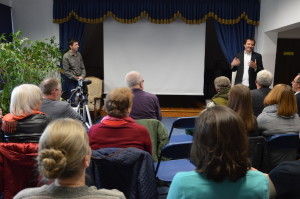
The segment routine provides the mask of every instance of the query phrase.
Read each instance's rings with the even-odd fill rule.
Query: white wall
[[[14,31],[22,30],[23,36],[27,37],[31,40],[43,40],[50,37],[55,36],[56,38],[56,43],[59,43],[59,25],[52,22],[53,14],[52,15],[53,4],[53,0],[11,0],[12,2],[11,6],[12,10],[13,21]]]
[[[257,45],[257,52],[262,53],[263,59],[264,67],[274,73],[275,68],[276,52],[277,44],[278,32],[289,30],[300,27],[300,14],[299,10],[300,6],[300,0],[261,0],[261,11],[260,24],[258,28]]]

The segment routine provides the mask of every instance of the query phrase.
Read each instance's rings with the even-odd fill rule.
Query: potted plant
[[[7,40],[4,34],[1,35],[0,42],[0,90],[2,90],[0,97],[0,106],[4,113],[8,113],[11,93],[14,87],[21,84],[27,83],[39,85],[42,80],[50,74],[56,73],[59,69],[58,66],[62,56],[61,52],[59,50],[59,46],[55,42],[55,36],[49,39],[45,39],[45,41],[32,41],[27,38],[21,37],[23,32],[19,31],[10,35],[11,41]]]

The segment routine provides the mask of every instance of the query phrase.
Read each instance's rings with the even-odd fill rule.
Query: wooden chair
[[[99,114],[100,116],[102,105],[103,105],[102,101],[103,93],[103,80],[102,80],[99,78],[93,76],[89,76],[85,78],[88,79],[92,81],[92,83],[88,85],[87,84],[88,90],[88,105],[89,111],[93,112],[93,119],[95,123]]]

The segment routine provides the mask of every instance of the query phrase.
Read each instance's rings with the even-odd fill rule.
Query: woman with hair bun
[[[89,198],[102,199],[107,198],[118,199],[125,198],[124,194],[116,190],[97,189],[94,187],[89,187],[85,185],[85,169],[89,166],[91,154],[87,133],[86,133],[84,128],[80,122],[72,119],[58,119],[47,126],[39,141],[39,150],[37,159],[39,172],[45,179],[55,179],[52,184],[36,188],[28,188],[18,193],[15,197],[16,199],[31,198],[41,198],[45,199],[64,198],[77,198],[84,199]]]

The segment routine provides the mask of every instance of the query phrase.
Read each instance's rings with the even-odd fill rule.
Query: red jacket
[[[132,118],[128,117],[124,117],[124,118],[116,120],[118,121],[107,120],[104,118],[101,123],[92,126],[89,131],[89,140],[91,148],[94,150],[102,148],[122,148],[135,147],[148,152],[152,155],[152,145],[150,137],[147,129],[143,126],[136,123]]]
[[[36,161],[35,159],[37,155],[38,147],[38,143],[0,143],[0,195],[4,191],[3,199],[8,199],[13,198],[13,196],[17,194],[20,190],[30,187],[36,187],[38,179],[38,173],[36,167]]]

